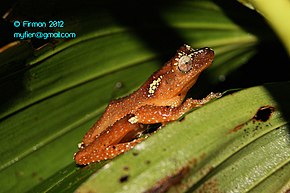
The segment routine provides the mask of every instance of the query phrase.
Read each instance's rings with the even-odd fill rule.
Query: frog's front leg
[[[200,100],[189,98],[180,105],[180,106],[176,107],[164,106],[160,106],[146,105],[137,110],[134,114],[135,116],[131,117],[128,121],[131,123],[153,124],[158,123],[164,123],[177,120],[178,119],[187,112],[191,110],[192,108],[199,107],[205,104],[213,99],[221,97],[221,93],[210,93],[208,96]]]

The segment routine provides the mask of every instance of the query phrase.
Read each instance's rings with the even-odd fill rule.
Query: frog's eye
[[[190,56],[186,55],[185,55],[181,57],[178,62],[178,66],[179,70],[183,72],[187,72],[191,70],[193,66],[192,61]]]

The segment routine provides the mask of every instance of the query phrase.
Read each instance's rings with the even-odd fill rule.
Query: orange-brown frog
[[[184,114],[194,108],[202,105],[214,98],[220,97],[221,93],[211,93],[205,98],[201,100],[196,100],[189,98],[183,101],[188,91],[196,82],[201,72],[211,65],[214,57],[214,52],[209,48],[204,48],[196,50],[185,44],[177,51],[176,55],[167,62],[160,70],[156,72],[137,90],[131,94],[123,98],[116,100],[110,102],[105,111],[98,121],[94,124],[84,137],[82,141],[79,145],[79,151],[75,154],[74,158],[77,164],[81,165],[85,165],[90,163],[113,158],[118,155],[129,150],[144,139],[139,136],[146,127],[144,125],[160,123],[164,124],[178,119]]]

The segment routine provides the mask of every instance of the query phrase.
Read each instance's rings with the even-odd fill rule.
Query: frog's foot
[[[209,102],[214,99],[220,98],[222,95],[222,93],[216,93],[212,92],[205,97],[205,98],[198,100],[193,100],[193,102],[196,106],[195,107],[201,106]]]

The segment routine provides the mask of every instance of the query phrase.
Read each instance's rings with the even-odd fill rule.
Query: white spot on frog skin
[[[148,94],[149,92],[148,97],[149,97],[154,94],[160,84],[161,81],[163,77],[162,75],[160,76],[156,79],[152,81],[152,82],[149,86],[149,87]]]
[[[190,46],[186,44],[185,45],[185,46],[187,50],[191,50],[192,49],[191,46]]]
[[[130,117],[132,118],[128,119],[128,123],[129,122],[132,124],[134,124],[138,122],[138,120],[136,116],[133,116],[135,117]]]
[[[83,149],[83,142],[79,143],[78,142],[78,147],[79,149]]]

